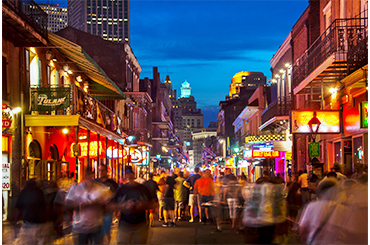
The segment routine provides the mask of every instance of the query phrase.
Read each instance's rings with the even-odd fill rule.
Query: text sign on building
[[[320,125],[318,131],[319,134],[326,133],[341,133],[340,126],[340,111],[324,110],[316,110],[316,116],[319,120],[321,124]],[[291,110],[291,127],[292,133],[312,133],[309,125],[309,121],[313,118],[314,112],[313,110],[307,110],[303,111],[297,110]]]
[[[2,188],[3,192],[5,190],[10,190],[10,163],[2,163]]]
[[[360,128],[368,128],[368,101],[364,101],[359,104],[360,116]]]
[[[255,158],[279,158],[280,156],[280,151],[277,151],[273,150],[273,147],[275,147],[271,144],[259,144],[255,145],[252,145],[252,157]]]
[[[309,153],[310,157],[320,157],[320,143],[318,142],[310,142],[309,145]]]
[[[31,88],[31,111],[51,111],[64,109],[70,107],[70,99],[71,89],[68,87],[57,87],[53,88],[49,87],[39,87],[35,88]]]

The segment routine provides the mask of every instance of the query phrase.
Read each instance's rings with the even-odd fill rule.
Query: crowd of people
[[[356,164],[356,171],[350,178],[340,173],[340,163],[335,163],[332,170],[321,179],[314,174],[303,171],[288,177],[287,184],[280,175],[275,176],[268,170],[263,170],[263,175],[253,183],[243,173],[239,176],[234,175],[231,169],[227,168],[217,176],[213,176],[208,168],[202,171],[196,166],[193,174],[176,168],[172,171],[162,169],[158,174],[150,173],[139,173],[136,179],[132,168],[127,168],[125,183],[119,183],[108,177],[108,168],[102,164],[98,169],[100,178],[95,179],[95,172],[86,171],[83,182],[76,183],[73,178],[63,178],[58,183],[51,181],[42,181],[41,185],[33,179],[26,182],[16,204],[16,214],[13,220],[14,224],[22,218],[23,223],[16,240],[15,244],[51,244],[55,238],[62,237],[65,226],[72,226],[76,244],[110,244],[112,223],[118,221],[117,244],[143,244],[147,242],[150,227],[154,226],[154,219],[158,217],[162,227],[169,228],[181,226],[181,222],[199,222],[204,225],[211,224],[215,225],[215,232],[221,232],[226,225],[231,227],[235,232],[244,236],[246,243],[259,244],[287,244],[290,227],[298,233],[305,244],[321,244],[367,242],[367,174]]]

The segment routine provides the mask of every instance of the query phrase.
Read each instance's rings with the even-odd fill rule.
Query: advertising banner
[[[360,128],[368,128],[368,101],[364,101],[359,104],[360,118]]]
[[[256,145],[252,145],[252,157],[255,158],[279,158],[280,156],[280,151],[278,151],[274,150],[274,145],[272,144],[258,144]]]
[[[5,190],[10,190],[10,163],[2,163],[2,188],[3,192]]]
[[[318,131],[319,134],[326,133],[341,133],[340,124],[340,112],[332,110],[316,110],[316,116],[319,120],[321,124],[320,125]],[[314,112],[313,110],[291,110],[291,127],[292,133],[312,133],[310,128],[308,122],[313,118]]]
[[[31,110],[40,112],[49,111],[53,111],[65,109],[70,106],[70,97],[71,91],[70,87],[38,87],[36,88],[31,88]]]
[[[310,142],[309,145],[309,153],[310,157],[320,157],[320,143],[318,142]]]

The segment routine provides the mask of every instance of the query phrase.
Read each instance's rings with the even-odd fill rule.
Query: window
[[[330,25],[332,21],[331,18],[331,1],[329,1],[326,6],[325,6],[323,10],[325,29],[327,29]],[[329,30],[328,31],[329,33]]]

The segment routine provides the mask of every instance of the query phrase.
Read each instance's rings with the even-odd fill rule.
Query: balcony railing
[[[121,135],[123,131],[121,118],[99,101],[78,87],[72,84],[70,85],[57,85],[33,86],[30,88],[31,100],[31,113],[34,115],[79,115],[84,118],[99,124],[104,128]]]
[[[32,0],[3,0],[2,3],[3,4],[7,6],[14,11],[31,26],[41,34],[45,37],[47,37],[48,31],[47,32],[48,22],[48,16],[42,9],[39,5]]]
[[[329,57],[335,54],[336,61],[347,62],[347,53],[353,44],[357,42],[356,38],[365,37],[365,35],[355,35],[358,33],[362,33],[366,31],[366,41],[367,39],[367,14],[363,17],[348,19],[338,19],[333,22],[300,58],[296,62],[293,67],[293,88],[299,85],[301,81],[307,77]]]
[[[279,100],[273,103],[271,103],[267,108],[266,107],[262,113],[261,120],[262,118],[262,124],[263,124],[272,118],[278,116],[288,116],[292,108],[291,97],[289,96],[285,96],[287,97],[281,97],[277,99]]]
[[[367,27],[361,30],[358,30],[357,34],[356,32],[353,37],[349,39],[348,51],[347,58],[348,62],[347,67],[347,71],[348,75],[367,64],[368,64],[368,31]]]

